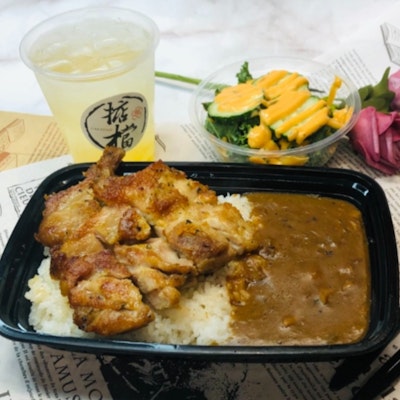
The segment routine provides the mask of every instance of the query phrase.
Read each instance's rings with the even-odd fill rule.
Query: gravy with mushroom
[[[243,345],[313,345],[354,343],[362,339],[368,329],[370,304],[370,279],[367,241],[361,213],[354,205],[343,200],[309,195],[281,193],[251,193],[246,195],[253,205],[253,213],[262,221],[257,236],[261,243],[261,252],[230,263],[228,277],[228,288],[233,310],[233,330]]]

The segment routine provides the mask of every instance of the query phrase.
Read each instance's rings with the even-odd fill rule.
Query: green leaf
[[[367,100],[371,95],[373,91],[373,89],[372,85],[368,85],[363,87],[358,90],[361,100],[362,101]]]
[[[395,93],[389,90],[388,86],[388,82],[390,70],[390,67],[387,67],[380,81],[375,85],[368,85],[361,87],[358,91],[361,99],[362,105],[362,109],[370,106],[374,107],[377,111],[384,112],[389,112],[391,103],[395,97]]]
[[[227,142],[235,145],[247,147],[247,136],[250,128],[260,123],[259,116],[254,116],[243,120],[243,118],[238,120],[237,118],[215,118],[207,117],[205,124],[206,130],[213,134],[218,138]]]
[[[388,112],[389,110],[390,112],[389,107],[394,97],[394,93],[386,93],[379,96],[375,97],[374,97],[363,102],[363,108],[370,106],[374,107],[377,111],[384,112]]]
[[[236,75],[236,76],[238,79],[238,83],[245,83],[249,80],[252,80],[253,78],[250,72],[249,71],[249,65],[247,61],[243,63],[240,70]]]

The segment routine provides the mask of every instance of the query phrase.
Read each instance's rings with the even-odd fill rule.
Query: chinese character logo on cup
[[[147,120],[147,103],[145,98],[139,93],[130,93],[115,96],[102,100],[94,104],[85,111],[82,116],[81,123],[83,131],[86,136],[93,144],[102,149],[108,146],[113,146],[120,147],[126,150],[134,148],[139,142],[143,136]]]

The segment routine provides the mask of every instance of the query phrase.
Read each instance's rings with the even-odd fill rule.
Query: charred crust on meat
[[[36,240],[50,248],[51,260],[51,278],[59,280],[62,294],[67,296],[74,313],[74,323],[85,331],[107,336],[121,333],[142,327],[153,321],[155,311],[176,306],[179,302],[181,288],[197,276],[216,271],[238,256],[256,249],[254,237],[255,228],[252,222],[244,220],[236,208],[226,203],[219,204],[216,192],[199,182],[188,178],[184,172],[170,167],[160,160],[133,174],[120,176],[115,173],[124,155],[123,150],[113,147],[107,147],[99,161],[87,170],[82,181],[60,192],[46,195],[42,221],[35,236]]]

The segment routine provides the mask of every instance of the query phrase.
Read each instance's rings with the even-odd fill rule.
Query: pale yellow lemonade
[[[92,21],[89,27],[79,29],[75,34],[70,28],[59,28],[53,36],[58,40],[50,44],[37,42],[30,56],[32,61],[43,71],[36,71],[37,80],[58,123],[66,138],[71,153],[75,162],[88,162],[97,161],[105,145],[110,144],[124,147],[127,153],[124,160],[147,161],[154,161],[155,139],[153,111],[154,103],[154,52],[152,48],[152,38],[143,31],[139,34],[119,25]],[[93,117],[101,124],[90,129],[97,135],[104,131],[103,136],[99,138],[97,143],[93,143],[85,129],[86,124],[93,125]],[[130,107],[122,107],[121,95],[125,95],[135,103]],[[121,146],[123,134],[114,135],[117,130],[124,131],[127,138]],[[127,121],[133,116],[138,118],[129,127]],[[91,113],[95,104],[100,104],[95,114]],[[108,126],[103,122],[107,119],[111,120]],[[135,135],[133,148],[129,147],[133,139]]]

